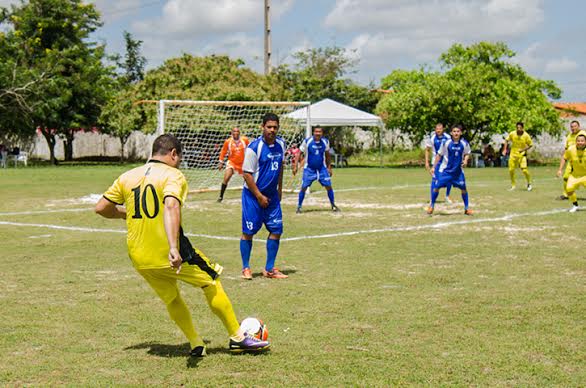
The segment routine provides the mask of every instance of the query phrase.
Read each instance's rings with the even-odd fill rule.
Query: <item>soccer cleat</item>
[[[469,209],[465,209],[464,214],[467,215],[473,215],[473,214],[472,210]]]
[[[445,197],[445,201],[447,204],[451,204],[453,203],[449,196],[447,196]]]
[[[515,186],[511,186],[508,190],[509,191],[513,191],[517,188]]]
[[[270,345],[269,341],[263,341],[254,337],[252,334],[245,334],[244,338],[240,341],[236,341],[231,338],[229,344],[229,348],[230,352],[235,353],[246,353],[244,352],[252,353],[256,353],[265,351],[269,349]]]
[[[301,207],[297,207],[296,212],[296,214],[300,214],[302,213],[302,209]]]
[[[190,351],[190,356],[193,357],[203,357],[207,355],[206,348],[205,346],[197,346]]]
[[[242,271],[242,275],[240,276],[244,279],[248,280],[252,280],[252,273],[250,269],[251,268],[245,268]]]
[[[335,212],[340,212],[340,210],[336,205],[332,205],[332,211]]]
[[[428,215],[432,215],[434,210],[434,208],[430,206],[429,206],[426,211],[426,212]]]
[[[532,186],[533,185],[529,184],[527,186],[527,191],[532,191]]]
[[[571,209],[569,211],[570,213],[574,213],[578,211],[579,210],[579,206],[573,205]]]
[[[217,200],[218,203],[221,203],[223,200],[222,196],[221,198],[220,196]]]
[[[263,276],[267,278],[280,279],[284,279],[288,278],[288,275],[286,275],[281,272],[280,272],[276,267],[269,271],[266,271],[264,268],[262,271]]]
[[[562,200],[568,200],[568,197],[565,195],[561,195],[555,199]]]

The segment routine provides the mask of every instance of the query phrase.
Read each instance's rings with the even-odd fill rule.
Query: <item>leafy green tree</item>
[[[75,131],[95,125],[100,112],[100,107],[104,104],[111,81],[111,69],[104,66],[102,61],[105,55],[103,47],[89,41],[89,35],[101,25],[99,15],[92,4],[85,4],[80,0],[30,0],[29,2],[11,6],[10,10],[2,8],[2,21],[12,26],[4,37],[15,45],[19,65],[38,75],[48,71],[49,82],[43,82],[36,94],[38,100],[29,117],[33,128],[39,128],[48,143],[52,162],[56,163],[54,151],[57,133],[65,134],[66,159],[71,159],[73,154],[73,140]]]
[[[305,51],[298,52],[293,55],[295,62],[293,66],[281,65],[274,70],[272,76],[276,82],[283,85],[289,94],[288,98],[294,100],[316,102],[325,98],[329,98],[370,112],[374,111],[379,98],[378,94],[370,92],[373,86],[365,87],[355,83],[345,76],[353,73],[358,62],[346,49],[338,47],[327,47],[325,48],[316,48]]]
[[[134,85],[144,79],[144,69],[146,62],[146,58],[141,55],[141,51],[142,41],[134,39],[129,32],[124,31],[124,37],[126,49],[123,61],[118,55],[115,59],[120,70],[118,77],[106,104],[102,110],[102,114],[100,119],[103,124],[102,130],[118,137],[121,143],[121,161],[125,159],[124,150],[125,146],[129,138],[133,131],[138,130],[145,125],[146,117],[142,106],[134,104],[135,98],[135,90]]]
[[[559,117],[548,99],[559,99],[562,91],[551,81],[539,80],[528,75],[521,67],[509,60],[516,54],[503,43],[481,42],[467,47],[456,44],[440,56],[440,64],[443,71],[434,71],[424,68],[411,71],[399,70],[394,71],[383,79],[382,86],[393,91],[381,99],[376,110],[384,119],[388,128],[397,128],[409,134],[416,143],[420,142],[436,123],[441,122],[449,126],[453,124],[464,124],[469,140],[476,141],[493,134],[504,133],[513,129],[517,121],[524,121],[528,130],[534,133],[546,132],[557,135],[561,129]]]

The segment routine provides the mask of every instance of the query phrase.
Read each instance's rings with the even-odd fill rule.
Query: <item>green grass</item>
[[[428,198],[429,175],[422,169],[336,169],[332,178],[342,214],[329,213],[325,193],[318,189],[308,197],[304,215],[294,215],[296,197],[288,194],[284,199],[285,238],[347,232],[346,236],[283,241],[277,262],[291,277],[282,281],[257,278],[250,282],[241,281],[238,242],[193,237],[194,244],[225,266],[223,282],[239,317],[258,316],[268,323],[273,350],[262,356],[231,356],[227,351],[227,337],[218,319],[209,311],[200,290],[181,287],[200,331],[208,341],[209,356],[197,362],[186,357],[189,345],[167,316],[164,306],[132,268],[125,251],[125,234],[75,231],[0,224],[0,353],[0,382],[4,385],[102,385],[385,386],[409,385],[554,386],[582,386],[586,380],[586,270],[583,247],[586,213],[545,213],[570,206],[554,199],[562,190],[553,167],[532,168],[535,191],[506,191],[509,185],[507,169],[468,169],[467,175],[474,217],[463,216],[460,200],[454,205],[439,204],[433,217],[426,216],[423,209]],[[100,219],[91,210],[91,205],[72,200],[103,191],[127,166],[89,166],[0,170],[0,213],[53,209],[81,209],[86,211],[10,215],[0,214],[0,222],[87,227],[99,229],[124,229],[123,222]],[[183,222],[188,232],[238,238],[240,231],[239,192],[228,192],[225,204],[215,204],[216,193],[190,195]],[[264,263],[264,244],[256,242],[253,253],[253,272],[258,273]],[[354,232],[388,228],[377,233],[350,234]]]

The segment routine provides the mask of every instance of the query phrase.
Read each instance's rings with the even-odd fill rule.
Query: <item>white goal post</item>
[[[208,191],[219,190],[225,171],[218,168],[220,152],[224,141],[231,136],[231,130],[235,127],[239,128],[242,136],[248,137],[250,141],[261,135],[262,116],[269,112],[277,114],[280,119],[279,136],[285,140],[289,151],[290,147],[295,144],[299,146],[304,138],[311,135],[310,102],[304,102],[216,101],[160,100],[158,104],[158,119],[157,134],[172,133],[180,140],[183,146],[183,161],[180,168],[188,180],[190,191]],[[294,177],[291,170],[292,154],[287,152],[284,176],[284,190],[294,190],[299,184],[299,177]],[[242,187],[243,178],[235,173],[228,186],[235,188]],[[293,111],[304,112],[302,118],[290,115]]]

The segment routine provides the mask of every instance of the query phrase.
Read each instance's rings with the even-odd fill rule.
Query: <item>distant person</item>
[[[242,166],[244,159],[246,147],[248,146],[249,142],[248,138],[240,135],[240,130],[238,127],[234,127],[231,132],[231,136],[225,141],[220,152],[218,169],[221,171],[225,163],[225,170],[223,181],[221,187],[220,195],[217,201],[222,202],[224,194],[230,180],[235,172],[242,176],[243,173]],[[225,160],[227,156],[227,163]]]
[[[439,194],[439,189],[450,184],[460,189],[464,206],[464,215],[472,215],[472,211],[469,208],[469,200],[463,168],[467,165],[471,152],[468,142],[462,138],[462,128],[459,124],[451,127],[451,139],[443,142],[441,147],[437,153],[432,170],[433,174],[433,187],[430,206],[427,210],[428,215],[432,215],[435,203]]]
[[[316,179],[325,188],[329,199],[332,211],[336,212],[340,211],[335,202],[334,192],[331,183],[332,170],[329,140],[323,137],[323,128],[319,127],[314,127],[312,136],[305,139],[301,144],[300,148],[301,152],[294,164],[293,170],[295,174],[300,163],[303,167],[303,172],[302,185],[298,197],[298,203],[296,213],[302,213],[302,206],[305,196],[307,190]]]
[[[515,169],[520,168],[527,181],[527,191],[532,191],[532,185],[531,176],[528,170],[527,156],[527,152],[533,145],[532,139],[524,129],[524,123],[519,121],[516,125],[516,130],[509,133],[505,139],[504,147],[502,155],[506,155],[508,148],[508,142],[511,142],[510,154],[508,162],[509,172],[511,183],[511,188],[508,190],[515,190],[516,186]]]
[[[289,276],[282,273],[275,265],[277,255],[283,230],[283,221],[281,205],[283,173],[283,167],[286,148],[284,140],[277,136],[279,129],[279,117],[273,113],[266,113],[262,119],[262,136],[251,142],[246,151],[243,167],[244,186],[242,193],[242,233],[240,243],[240,247],[242,263],[242,279],[252,280],[252,273],[250,269],[250,259],[254,235],[259,231],[264,224],[269,233],[266,245],[266,262],[262,273],[264,277],[276,279],[285,279]]]
[[[206,356],[206,347],[202,338],[195,329],[189,309],[182,297],[177,282],[181,281],[202,290],[212,312],[220,318],[229,336],[229,350],[234,353],[249,352],[259,352],[269,348],[269,342],[259,340],[241,330],[231,303],[223,288],[219,278],[223,268],[219,265],[211,262],[201,251],[192,247],[188,239],[184,236],[181,221],[181,208],[187,198],[188,186],[185,177],[178,169],[182,158],[182,145],[172,134],[164,134],[155,139],[152,150],[152,158],[144,165],[128,171],[120,176],[104,194],[95,207],[96,213],[106,218],[125,219],[128,231],[127,240],[129,256],[136,270],[146,281],[165,304],[170,317],[189,340],[191,347],[190,355],[196,357]]]
[[[566,160],[570,166],[570,171],[565,188],[572,206],[569,211],[573,213],[579,210],[579,208],[576,191],[580,186],[586,187],[586,133],[579,133],[575,139],[575,144],[571,145],[565,152],[556,175],[561,178]]]
[[[484,164],[487,167],[493,167],[495,163],[496,158],[496,154],[494,149],[491,144],[489,144],[484,148],[483,152],[483,156]]]
[[[296,160],[298,159],[301,152],[301,151],[296,143],[295,143],[291,145],[291,147],[287,150],[286,155],[286,159],[287,161],[292,167],[293,168]],[[295,175],[296,173],[295,169],[293,169],[293,174]]]
[[[443,123],[438,123],[435,127],[434,132],[432,132],[428,138],[425,143],[425,167],[432,177],[435,173],[430,166],[434,163],[437,153],[441,147],[444,142],[450,140],[451,138],[449,134],[445,133],[445,129]],[[448,203],[452,203],[450,196],[452,184],[448,184],[446,187],[446,194],[445,201]],[[431,193],[433,196],[433,179],[430,188]]]
[[[580,129],[580,123],[574,119],[570,124],[570,132],[567,136],[566,139],[564,152],[562,152],[562,156],[561,160],[564,160],[564,156],[566,152],[571,146],[576,144],[576,139],[579,134],[586,134],[586,133]],[[563,194],[558,199],[564,200],[568,199],[568,195],[566,187],[567,185],[568,179],[572,171],[571,168],[572,164],[567,162],[563,178]]]
[[[7,164],[8,150],[6,146],[4,144],[0,144],[0,166],[1,164],[3,168],[6,168]]]

